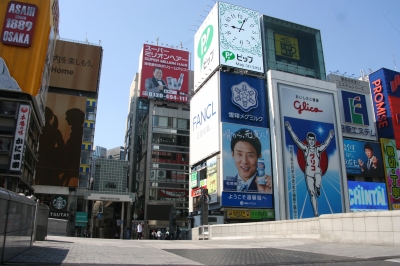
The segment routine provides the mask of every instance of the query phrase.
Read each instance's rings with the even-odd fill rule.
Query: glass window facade
[[[322,80],[326,80],[326,73],[322,45],[321,34],[319,30],[307,27],[264,15],[261,22],[263,33],[263,42],[266,71],[270,69],[282,71]]]

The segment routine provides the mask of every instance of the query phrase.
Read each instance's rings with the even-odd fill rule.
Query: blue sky
[[[94,145],[102,146],[108,149],[124,145],[124,139],[129,99],[129,89],[139,64],[139,55],[144,43],[155,43],[159,37],[159,45],[178,46],[182,43],[191,54],[191,58],[193,62],[194,34],[201,22],[215,3],[213,0],[149,0],[144,1],[134,0],[60,0],[60,38],[83,42],[87,40],[91,43],[99,44],[100,39],[103,50],[103,57]],[[340,74],[359,76],[362,68],[366,74],[384,67],[395,71],[395,61],[400,72],[400,18],[398,14],[400,7],[400,0],[288,0],[284,1],[254,0],[241,1],[232,0],[227,2],[255,10],[263,14],[321,30],[325,61],[327,73],[339,70]]]

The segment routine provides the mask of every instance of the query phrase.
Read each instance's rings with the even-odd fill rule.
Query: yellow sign
[[[274,32],[275,43],[275,47],[276,55],[291,58],[296,60],[300,60],[299,50],[298,41],[296,38],[290,37],[283,35],[275,33]]]
[[[232,209],[228,209],[227,212],[227,218],[230,219],[250,219],[250,210],[244,210]]]

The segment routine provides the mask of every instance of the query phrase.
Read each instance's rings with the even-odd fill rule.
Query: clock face
[[[220,11],[220,38],[221,46],[226,49],[230,49],[253,54],[261,54],[261,46],[259,24],[259,18],[253,11],[235,6],[221,6]]]

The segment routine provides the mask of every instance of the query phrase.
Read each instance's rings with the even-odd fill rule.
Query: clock
[[[260,25],[258,12],[229,4],[220,2],[219,11],[220,44],[222,48],[261,56],[262,52],[262,49],[260,33]]]

